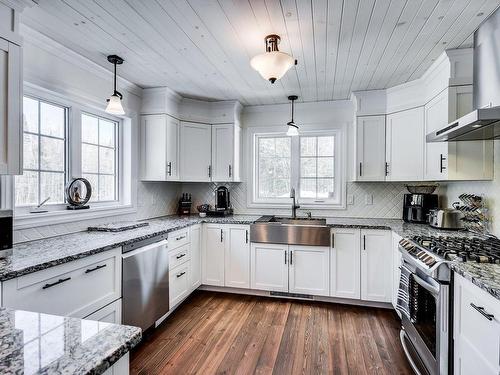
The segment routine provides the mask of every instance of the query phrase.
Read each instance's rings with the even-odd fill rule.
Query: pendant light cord
[[[291,113],[291,122],[294,122],[294,100],[292,100]]]
[[[114,62],[114,91],[115,95],[117,91],[116,88],[117,72],[117,64],[118,63]]]

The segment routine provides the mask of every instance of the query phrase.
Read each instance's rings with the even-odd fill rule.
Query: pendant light
[[[250,62],[252,68],[259,72],[264,79],[269,80],[272,84],[283,76],[292,66],[297,64],[297,61],[291,56],[278,50],[278,45],[280,41],[280,36],[272,34],[265,37],[266,52],[253,57]]]
[[[294,95],[290,95],[292,96],[288,96],[288,98],[291,102],[291,120],[287,124],[288,127],[287,136],[297,136],[299,135],[298,126],[294,121],[294,101],[298,99],[298,96]]]
[[[107,106],[105,112],[115,115],[124,115],[125,113],[121,102],[123,97],[121,93],[116,90],[117,72],[117,65],[121,65],[124,61],[122,58],[116,55],[108,55],[107,60],[114,65],[114,92],[107,101]]]

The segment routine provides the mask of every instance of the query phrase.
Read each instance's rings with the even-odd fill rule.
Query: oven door
[[[449,285],[437,281],[429,276],[420,273],[418,269],[412,274],[412,281],[410,289],[411,319],[403,316],[402,320],[403,330],[401,337],[403,346],[408,357],[417,373],[442,374],[449,374],[449,368]],[[403,336],[410,341],[414,350],[409,350],[404,341]],[[425,370],[420,370],[418,364],[424,364]]]

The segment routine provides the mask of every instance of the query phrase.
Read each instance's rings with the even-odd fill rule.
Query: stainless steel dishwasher
[[[137,326],[144,330],[150,327],[169,310],[169,267],[166,234],[123,246],[122,251],[122,324]]]

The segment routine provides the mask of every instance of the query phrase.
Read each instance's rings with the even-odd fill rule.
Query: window
[[[289,137],[278,133],[264,134],[253,133],[254,147],[254,158],[253,181],[250,205],[264,207],[268,204],[289,204],[289,198],[291,187],[296,188],[302,207],[321,208],[343,208],[343,176],[342,153],[341,155],[343,132],[339,129],[334,130],[302,132],[299,137]]]
[[[300,136],[300,167],[299,196],[302,198],[325,199],[333,197],[334,191],[334,171],[335,167],[334,158],[334,147],[335,141],[334,136]]]
[[[107,119],[89,114],[83,113],[81,117],[82,127],[82,176],[90,181],[93,190],[92,197],[92,201],[114,201],[118,199],[117,195],[117,150],[116,146],[117,142],[117,122],[111,121]]]
[[[36,205],[49,198],[48,204],[64,203],[64,188],[66,176],[66,142],[67,108],[57,105],[28,97],[24,97],[23,103],[24,121],[23,129],[24,147],[23,175],[15,177],[15,202],[16,206]]]

